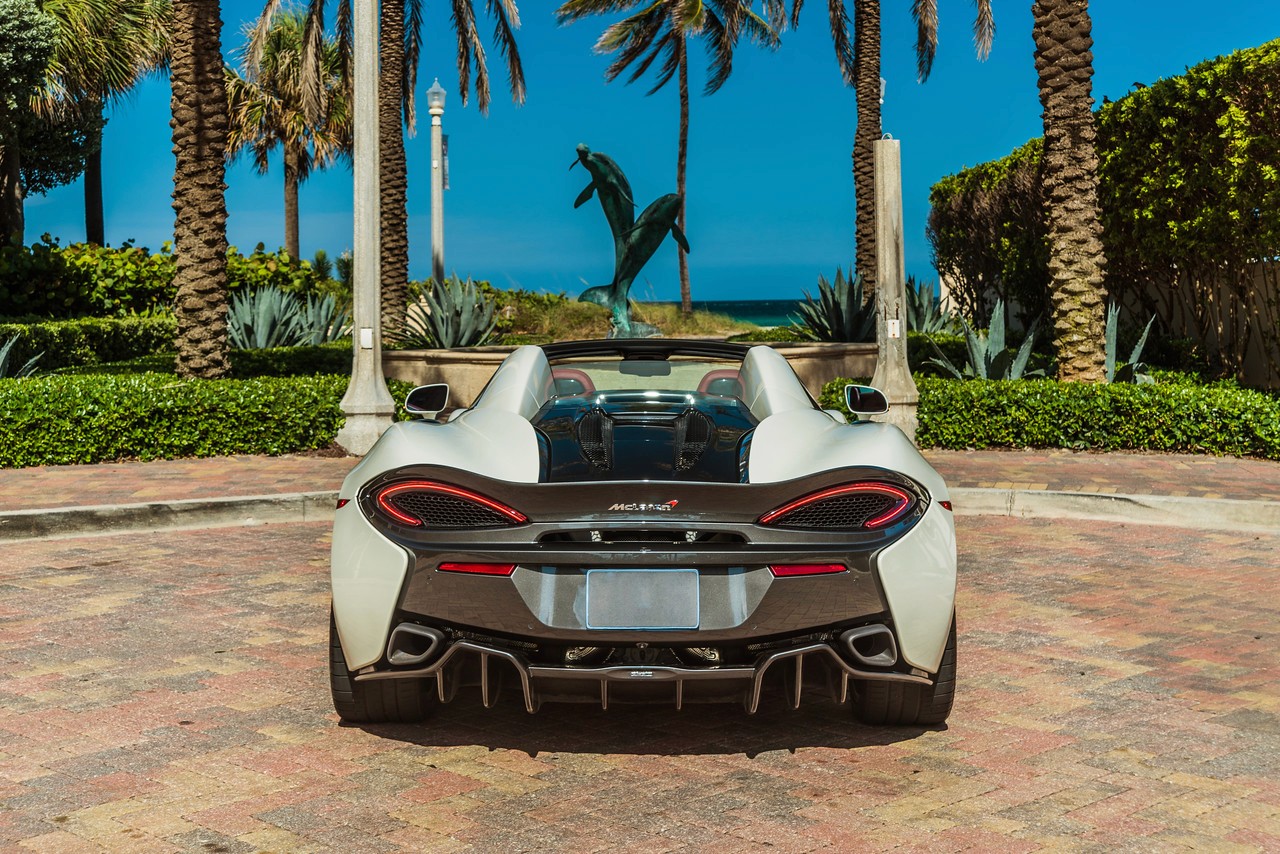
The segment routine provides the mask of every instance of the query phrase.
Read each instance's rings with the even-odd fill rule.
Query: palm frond
[[[975,0],[976,7],[976,15],[974,25],[974,42],[977,53],[979,59],[984,60],[989,57],[996,30],[991,4],[991,0]]]
[[[515,0],[488,0],[487,8],[489,13],[494,19],[494,41],[498,44],[500,52],[506,62],[509,85],[513,100],[516,104],[524,104],[526,97],[526,84],[521,60],[514,32],[520,27],[520,19]]]
[[[404,49],[405,59],[402,66],[403,80],[403,93],[402,108],[409,135],[414,135],[416,128],[416,113],[415,92],[417,84],[417,76],[422,43],[423,0],[406,0],[405,5],[406,20],[404,30]]]
[[[850,36],[850,21],[844,0],[828,0],[828,12],[830,31],[838,66],[845,83],[851,86],[855,85],[857,65]]]
[[[938,39],[938,16],[937,0],[913,0],[911,14],[917,25],[917,40],[916,47],[918,79],[922,82],[928,79],[936,54]]]

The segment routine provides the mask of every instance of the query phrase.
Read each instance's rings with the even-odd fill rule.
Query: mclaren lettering
[[[608,510],[615,511],[654,512],[664,512],[672,510],[678,503],[677,499],[661,504],[633,503],[616,503],[610,506]]]

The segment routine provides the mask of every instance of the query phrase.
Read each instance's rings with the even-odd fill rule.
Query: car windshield
[[[562,396],[618,391],[693,392],[735,397],[742,393],[739,378],[740,359],[673,355],[669,358],[630,358],[600,356],[554,359],[551,363],[556,396]]]

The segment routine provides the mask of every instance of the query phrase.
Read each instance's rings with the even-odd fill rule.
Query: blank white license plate
[[[640,629],[653,630],[696,629],[699,624],[699,594],[698,571],[691,569],[654,570],[602,570],[587,570],[586,577],[586,607],[587,627],[591,629]]]

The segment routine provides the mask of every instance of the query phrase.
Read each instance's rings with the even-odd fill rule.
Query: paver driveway
[[[550,705],[528,717],[512,695],[491,712],[464,696],[422,727],[339,727],[331,713],[323,667],[327,600],[327,529],[316,525],[3,544],[0,556],[0,845],[16,850],[205,851],[555,850],[709,851],[914,850],[1280,850],[1280,605],[1275,594],[1280,537],[967,517],[961,525],[960,677],[957,707],[948,728],[891,730],[856,726],[847,711],[815,697],[796,713],[774,706],[752,718],[732,706],[598,709]]]

